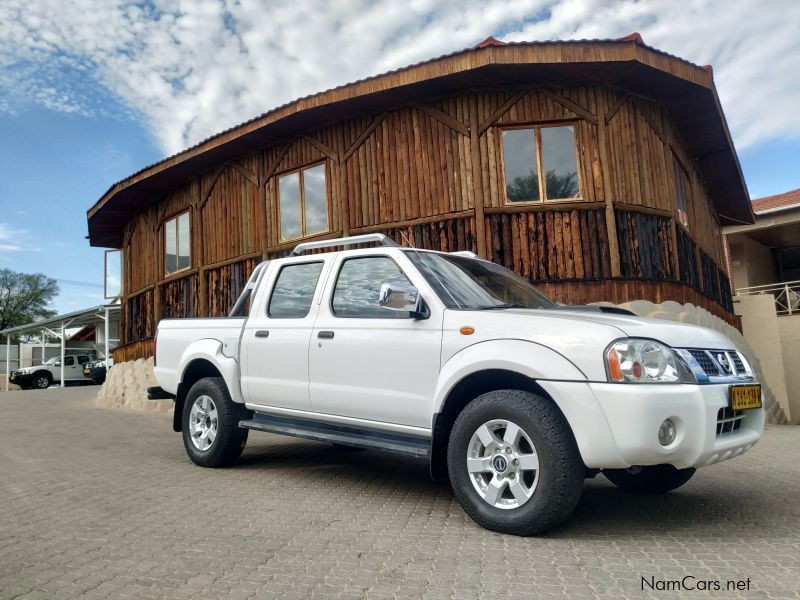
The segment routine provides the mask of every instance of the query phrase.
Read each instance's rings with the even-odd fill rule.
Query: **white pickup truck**
[[[429,459],[433,478],[449,477],[454,493],[468,514],[483,527],[502,532],[528,536],[551,528],[570,516],[579,499],[585,478],[601,473],[623,489],[653,493],[667,492],[689,481],[696,468],[737,456],[757,443],[765,423],[761,391],[746,360],[724,335],[706,328],[638,317],[623,310],[558,306],[513,272],[468,252],[446,253],[403,248],[379,234],[300,244],[289,257],[259,264],[228,318],[162,320],[157,327],[155,375],[161,387],[149,389],[151,399],[175,399],[174,430],[181,431],[188,456],[200,466],[219,467],[237,461],[251,429],[358,447],[377,448]],[[380,246],[307,254],[307,250],[329,250],[378,241]]]

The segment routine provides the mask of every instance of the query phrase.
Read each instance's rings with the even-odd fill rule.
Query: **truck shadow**
[[[753,513],[732,500],[744,493],[749,495],[747,506],[768,506],[771,500],[765,490],[755,486],[743,491],[741,481],[721,485],[719,479],[705,480],[701,474],[679,490],[663,495],[632,494],[618,489],[601,476],[586,480],[581,499],[572,516],[559,528],[541,537],[552,539],[577,539],[632,540],[662,535],[696,540],[701,533],[716,538],[743,538],[751,534],[761,536],[768,533],[770,525],[764,511]],[[431,481],[426,461],[378,451],[344,448],[326,444],[275,437],[272,443],[257,442],[247,448],[235,469],[265,475],[280,471],[283,481],[294,479],[298,486],[305,487],[324,481],[319,493],[343,495],[364,493],[358,489],[367,486],[377,495],[383,489],[392,490],[402,488],[410,502],[426,502],[446,505],[451,512],[458,504],[451,491],[448,481]],[[490,535],[497,535],[480,529],[476,524],[475,529]]]

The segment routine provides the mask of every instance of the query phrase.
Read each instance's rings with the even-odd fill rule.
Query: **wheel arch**
[[[187,394],[193,385],[201,379],[209,377],[218,377],[224,379],[219,369],[212,362],[205,358],[195,358],[188,363],[182,375],[181,381],[178,385],[177,393],[175,399],[175,408],[173,416],[173,430],[179,433],[182,429],[182,418],[183,408]]]
[[[568,426],[570,435],[575,439],[575,435],[569,422],[558,404],[552,397],[534,378],[511,369],[491,368],[472,372],[461,379],[450,389],[439,410],[433,415],[430,468],[431,477],[435,480],[447,479],[447,449],[452,428],[458,416],[471,401],[488,392],[508,389],[528,391],[547,399],[563,417]]]

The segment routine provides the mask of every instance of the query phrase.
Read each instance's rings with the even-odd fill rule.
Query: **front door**
[[[310,397],[313,410],[317,412],[378,422],[430,429],[433,397],[439,372],[442,330],[442,313],[437,308],[429,319],[414,319],[407,313],[399,313],[380,306],[378,296],[383,283],[409,284],[410,279],[394,259],[388,255],[338,257],[330,278],[335,278],[331,299],[323,303],[316,321],[309,350]]]
[[[308,350],[313,326],[319,307],[313,300],[325,265],[324,260],[306,260],[283,264],[277,273],[271,276],[273,284],[265,280],[269,290],[266,300],[253,306],[242,336],[242,389],[246,403],[306,411],[310,410],[308,387]]]

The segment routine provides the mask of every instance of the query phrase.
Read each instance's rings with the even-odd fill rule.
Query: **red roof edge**
[[[473,49],[477,49],[492,46],[502,46],[507,45],[507,43],[497,39],[492,36],[489,36],[481,42],[473,47]]]
[[[701,66],[702,69],[709,73],[713,78],[713,66],[709,64],[710,65],[705,65]]]
[[[755,213],[758,214],[764,211],[769,211],[794,208],[800,207],[800,188],[788,191],[784,193],[752,200],[752,207]]]
[[[641,45],[646,45],[640,33],[636,32],[633,32],[629,34],[622,37],[618,38],[618,41],[632,41]]]

